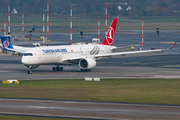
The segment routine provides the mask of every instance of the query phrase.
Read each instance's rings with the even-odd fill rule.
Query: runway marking
[[[134,113],[139,114],[137,113],[142,114],[180,114],[179,112],[171,112],[161,111],[145,110],[136,110],[120,109],[110,109],[112,108],[108,109],[94,108],[95,109],[91,108],[90,109],[88,108],[75,108],[69,107],[71,108],[65,107],[52,107],[36,106],[26,106],[30,108],[45,109],[55,109],[64,110],[68,110],[83,111],[88,111],[103,112],[119,112],[119,114],[124,114],[124,113],[128,114],[130,113]]]
[[[107,62],[97,62],[98,64],[105,63]]]
[[[97,74],[116,74],[114,73],[94,73]]]
[[[170,44],[174,44],[174,42],[158,42],[161,43]],[[177,43],[176,42],[176,44],[177,44]]]
[[[8,71],[0,70],[0,72],[11,72],[13,71]]]
[[[15,66],[2,66],[5,68],[23,68],[25,67]]]
[[[130,62],[127,62],[129,63],[123,62],[123,64],[131,65],[129,64],[135,64],[144,65],[148,65],[150,63],[140,63],[140,61],[134,61]]]
[[[48,72],[44,72],[34,73],[36,74],[32,73],[34,74],[28,74],[31,75],[35,75],[48,74],[54,74],[67,75],[79,75],[84,73],[79,72],[75,73],[77,72],[74,73],[74,72],[67,73],[69,72],[60,72],[62,71],[56,72],[52,72],[46,71]]]
[[[162,66],[158,66],[161,67],[174,67],[175,68],[180,67],[180,65],[164,65]]]
[[[159,72],[172,73],[180,73],[180,71],[157,71]]]

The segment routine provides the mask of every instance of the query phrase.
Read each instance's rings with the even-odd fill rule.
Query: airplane
[[[23,54],[21,61],[28,69],[27,73],[30,74],[32,73],[32,69],[39,67],[41,65],[47,65],[51,64],[56,66],[57,67],[53,67],[53,71],[63,71],[63,67],[59,67],[59,66],[68,65],[79,64],[79,67],[81,71],[89,71],[96,66],[96,61],[102,58],[106,57],[110,57],[120,55],[134,54],[139,53],[143,53],[159,51],[168,50],[166,49],[147,50],[137,51],[113,52],[113,51],[122,47],[117,47],[113,45],[118,18],[114,18],[106,35],[102,44],[94,44],[90,43],[81,45],[74,45],[54,46],[50,46],[32,47],[30,48],[12,45],[9,41],[7,36],[0,36],[0,37],[3,47],[4,50],[15,52]],[[175,42],[169,49],[173,48],[177,42]]]

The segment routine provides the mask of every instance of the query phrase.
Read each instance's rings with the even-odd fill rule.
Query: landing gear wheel
[[[60,67],[60,71],[63,71],[63,67]]]
[[[53,67],[53,71],[56,71],[56,67]]]
[[[56,71],[59,71],[61,69],[58,67],[56,67]]]
[[[29,74],[33,74],[32,73],[31,69],[28,69],[27,73]]]
[[[81,69],[81,71],[86,71],[87,72],[88,71],[92,71],[89,69]]]

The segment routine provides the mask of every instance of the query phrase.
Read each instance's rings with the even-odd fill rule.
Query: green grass
[[[104,101],[120,102],[135,103],[139,103],[162,104],[173,104],[180,105],[180,80],[176,79],[104,79],[99,82],[87,82],[83,80],[40,80],[20,81],[19,85],[11,84],[0,84],[0,97],[25,98],[49,99],[71,100]]]
[[[20,116],[6,115],[0,115],[0,120],[74,120],[72,119],[59,118],[47,117],[38,117],[24,116]],[[74,119],[77,120],[79,119]]]
[[[172,18],[170,19],[144,19],[144,29],[156,29],[157,27],[161,29],[174,30],[180,30],[180,18]],[[98,19],[73,19],[73,29],[75,30],[76,28],[83,29],[97,29],[98,27],[97,28]],[[142,29],[142,26],[141,19],[119,19],[118,22],[117,28],[121,27],[124,29]],[[60,28],[69,28],[70,24],[70,20],[68,19],[63,19],[51,18],[49,22],[49,25],[52,26],[57,26]],[[35,19],[26,19],[25,17],[25,27],[29,27],[29,29],[32,25],[41,26],[42,26],[42,20],[41,18]],[[11,19],[11,26],[21,26],[21,22],[22,23],[21,19]],[[105,21],[104,19],[100,19],[100,27],[101,29],[105,29]],[[5,19],[0,19],[0,25],[3,26],[4,20]],[[112,19],[108,19],[108,28],[111,23]],[[52,31],[50,30],[50,32],[54,32]]]

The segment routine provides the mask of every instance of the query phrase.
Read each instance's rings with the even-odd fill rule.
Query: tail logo
[[[7,40],[3,42],[4,47],[7,48],[9,46],[9,42]]]
[[[110,45],[113,44],[114,36],[114,30],[111,26],[107,35],[106,34],[106,39],[109,45],[110,43]]]

